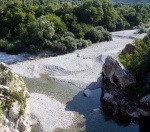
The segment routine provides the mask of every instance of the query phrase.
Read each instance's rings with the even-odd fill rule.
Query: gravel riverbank
[[[137,30],[125,30],[127,31],[114,32],[112,33],[113,37],[112,41],[98,43],[84,49],[78,50],[72,53],[67,54],[59,56],[52,57],[32,60],[26,60],[22,54],[17,56],[8,55],[4,53],[0,53],[0,61],[6,62],[6,63],[10,64],[10,68],[16,73],[22,76],[30,78],[40,77],[40,74],[48,74],[52,78],[59,81],[70,84],[79,88],[80,89],[90,88],[93,89],[100,87],[100,83],[101,69],[105,59],[108,55],[117,56],[120,51],[124,48],[126,44],[133,42],[135,37],[143,38],[144,34],[137,35],[133,33]],[[36,116],[39,120],[43,130],[47,132],[55,131],[55,128],[65,128],[71,125],[74,116],[73,112],[65,111],[65,105],[62,104],[55,99],[41,94],[33,93],[31,95],[31,110],[32,114]]]

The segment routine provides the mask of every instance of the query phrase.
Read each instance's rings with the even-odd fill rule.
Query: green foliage
[[[55,32],[53,23],[49,22],[46,18],[45,16],[42,16],[36,20],[31,24],[30,29],[31,35],[30,33],[31,37],[41,39],[41,40],[44,39],[51,39],[54,34],[54,32]]]
[[[12,0],[3,1],[5,0],[0,0],[0,51],[5,51],[9,53],[15,54],[27,51],[31,53],[39,53],[41,50],[46,49],[62,53],[65,53],[73,51],[78,48],[82,48],[87,46],[87,40],[90,40],[94,43],[106,40],[107,41],[112,39],[111,35],[108,31],[122,30],[127,29],[132,29],[135,27],[137,27],[143,23],[148,25],[150,18],[150,5],[146,4],[138,4],[128,5],[121,3],[116,4],[112,3],[108,0],[86,0],[88,1],[80,0],[45,0],[22,0],[24,1],[16,0],[10,1]],[[70,36],[68,35],[64,36],[65,32],[70,32],[74,34],[74,36]],[[140,32],[145,32],[145,28],[141,28]],[[68,40],[64,41],[65,36]],[[15,43],[17,39],[19,42]],[[82,39],[86,39],[85,41]]]
[[[103,18],[100,22],[101,26],[102,25],[110,31],[115,31],[116,28],[117,14],[116,10],[114,8],[112,3],[110,2],[108,1],[110,0],[103,0],[103,1],[102,5],[104,14],[103,13]]]
[[[2,120],[4,113],[1,107],[0,108],[0,122],[2,122]]]
[[[26,107],[26,98],[24,94],[24,91],[17,91],[19,92],[14,91],[12,94],[13,98],[14,99],[18,101],[20,105],[20,115],[23,115],[24,113],[24,111]]]
[[[54,28],[54,24],[53,23],[48,21],[45,16],[41,16],[41,17],[34,21],[31,25],[29,29],[30,31],[29,33],[31,37],[31,43],[30,41],[31,45],[32,45],[37,45],[35,46],[34,47],[39,46],[40,47],[44,47],[48,45],[50,43],[51,39],[53,36],[55,32]],[[33,50],[33,47],[33,46],[32,47]]]
[[[26,51],[26,49],[27,49],[25,45],[20,43],[20,41],[16,41],[12,43],[10,43],[8,44],[5,50],[7,53],[12,54],[16,54],[21,53]]]
[[[66,36],[63,41],[63,42],[67,48],[68,51],[71,52],[77,49],[77,47],[76,42],[74,38],[70,36]]]
[[[138,33],[147,33],[149,31],[144,27],[140,27],[138,31]]]
[[[5,51],[6,48],[8,44],[8,41],[3,39],[0,39],[0,51]]]
[[[136,45],[136,49],[133,54],[127,54],[121,55],[120,54],[119,59],[124,66],[131,72],[134,74],[138,73],[137,72],[138,67],[139,67],[144,60],[143,60],[142,56],[144,55],[143,52],[143,45],[145,45],[141,39],[136,39],[135,42]]]
[[[99,42],[104,40],[104,39],[103,35],[101,31],[96,29],[97,28],[93,28],[89,30],[85,35],[85,39],[89,39],[94,43]]]
[[[102,31],[102,32],[104,39],[104,40],[108,41],[112,40],[112,34],[110,32],[106,31]]]
[[[63,22],[62,22],[61,18],[53,14],[47,14],[46,17],[47,20],[54,23],[55,32],[59,35],[59,38],[66,30],[67,32],[67,28],[65,23]]]
[[[136,99],[140,99],[145,95],[149,94],[150,92],[150,90],[146,88],[145,79],[149,75],[150,71],[150,33],[148,33],[148,35],[144,37],[144,39],[143,40],[139,39],[136,39],[135,42],[135,49],[133,53],[134,54],[129,54],[119,55],[119,59],[122,64],[133,74],[135,75],[137,80],[137,84],[136,87],[130,87],[130,86],[126,88],[126,92],[128,93],[130,99],[134,100]]]
[[[102,5],[101,1],[97,0],[92,0],[94,1],[87,1],[82,5],[79,7],[75,8],[75,13],[79,20],[80,21],[84,23],[91,24],[93,24],[97,22],[102,19],[103,15],[103,12]]]

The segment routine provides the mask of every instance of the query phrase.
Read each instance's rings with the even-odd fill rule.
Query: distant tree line
[[[149,5],[142,4],[126,5],[121,3],[115,4],[112,3],[108,0],[90,0],[86,1],[82,0],[35,0],[0,0],[0,51],[5,51],[13,54],[28,51],[26,52],[37,53],[44,49],[48,49],[57,52],[64,53],[71,52],[77,49],[83,48],[95,43],[103,41],[108,41],[112,39],[111,35],[108,31],[117,31],[127,29],[132,29],[138,26],[142,23],[147,23],[149,19],[150,15],[150,10]]]
[[[122,2],[123,3],[149,3],[150,1],[150,0],[113,0],[111,1],[120,3]]]

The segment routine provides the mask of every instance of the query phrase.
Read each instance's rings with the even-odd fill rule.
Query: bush
[[[67,51],[70,52],[71,52],[77,49],[77,45],[75,39],[72,37],[69,36],[65,37],[65,38],[63,42],[67,48]]]
[[[42,46],[34,45],[30,45],[29,49],[28,50],[29,53],[36,54],[40,53],[42,50],[43,49]]]
[[[92,44],[91,40],[87,40],[88,42],[88,46],[91,46]]]
[[[146,28],[144,27],[140,27],[138,31],[138,33],[147,33],[148,32]]]
[[[3,39],[1,39],[0,42],[0,51],[4,52],[5,51],[8,44],[8,41]]]
[[[81,39],[79,40],[78,38],[76,41],[78,49],[87,47],[89,42],[87,40]]]
[[[106,31],[102,31],[102,32],[104,39],[104,40],[108,41],[112,40],[112,34],[110,32]]]
[[[11,54],[15,53],[15,48],[14,44],[11,43],[7,45],[6,50],[7,53]]]
[[[53,51],[61,53],[67,53],[67,47],[62,43],[57,41],[53,42],[55,43],[55,47],[54,47]]]
[[[103,35],[101,31],[96,29],[97,28],[93,28],[91,29],[87,32],[86,32],[84,37],[85,39],[89,39],[94,43],[96,43],[104,40],[104,39]]]
[[[20,41],[15,41],[15,42],[8,44],[6,48],[6,52],[10,54],[18,54],[26,51],[26,49],[27,49],[25,45],[20,43]]]
[[[101,31],[105,31],[106,30],[102,27],[104,26],[99,26],[95,27],[96,29]]]
[[[71,32],[65,32],[63,36],[64,37],[71,36],[69,37],[75,38],[75,35]]]

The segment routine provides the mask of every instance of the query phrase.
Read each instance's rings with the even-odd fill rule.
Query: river
[[[60,83],[50,79],[48,76],[43,75],[41,78],[24,78],[26,84],[29,89],[30,94],[31,93],[40,93],[51,96],[54,96],[57,100],[66,105],[66,109],[70,111],[74,111],[75,117],[73,125],[66,129],[59,129],[59,128],[54,131],[59,132],[113,132],[139,132],[140,130],[138,123],[128,118],[119,118],[121,117],[111,115],[109,112],[104,111],[103,106],[103,105],[100,101],[101,89],[94,90],[92,91],[92,95],[88,98],[83,96],[83,91]],[[93,111],[93,109],[97,109],[95,108],[101,108],[97,111]],[[37,129],[34,130],[37,132]],[[41,131],[39,128],[39,132]]]

